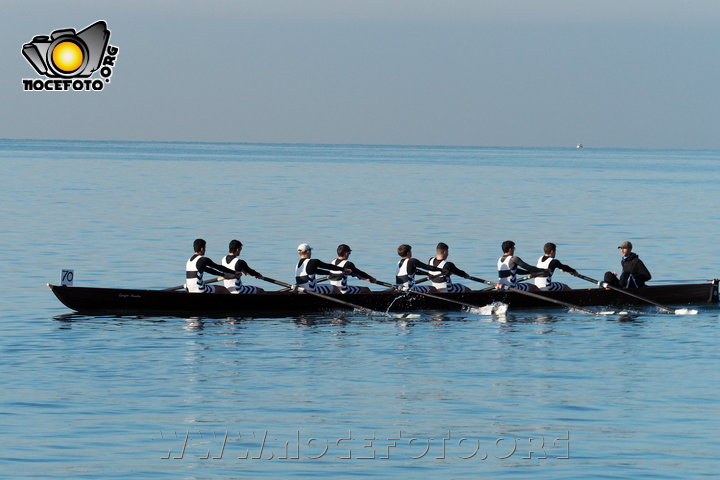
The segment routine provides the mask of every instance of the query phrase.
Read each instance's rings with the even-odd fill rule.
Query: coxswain
[[[506,286],[525,291],[536,292],[540,290],[534,285],[517,282],[517,274],[529,274],[536,277],[539,274],[546,273],[544,269],[539,268],[529,265],[520,258],[514,255],[515,251],[515,242],[508,240],[502,243],[501,247],[503,254],[499,259],[497,263],[499,280],[498,287]]]
[[[557,248],[554,243],[549,242],[544,245],[544,255],[539,258],[536,266],[547,271],[547,273],[542,273],[535,277],[535,285],[542,291],[551,291],[572,290],[567,284],[552,281],[552,276],[555,270],[559,269],[567,273],[573,274],[577,273],[575,269],[564,264],[555,258]]]
[[[633,247],[631,241],[623,241],[618,247],[621,251],[622,256],[621,261],[622,272],[619,279],[614,272],[605,272],[604,282],[610,285],[626,289],[630,289],[644,287],[646,282],[652,278],[650,272],[639,257],[632,250]]]
[[[343,269],[348,269],[352,270],[352,276],[374,283],[375,278],[360,270],[351,262],[348,259],[352,250],[347,244],[340,244],[337,248],[337,253],[338,257],[330,262],[341,269],[337,270],[332,270],[329,279],[331,284],[338,289],[341,293],[346,294],[369,293],[370,289],[366,287],[348,285],[347,280],[348,274],[345,273]]]
[[[221,265],[235,272],[235,276],[230,278],[225,278],[224,285],[231,294],[253,294],[265,292],[259,287],[244,285],[242,284],[241,275],[249,275],[258,278],[262,276],[261,274],[249,267],[245,260],[239,258],[243,245],[239,240],[234,239],[229,242],[229,253],[221,261]]]
[[[340,293],[340,290],[333,285],[322,285],[317,283],[316,274],[331,275],[333,271],[337,271],[337,266],[323,262],[318,259],[311,258],[312,254],[312,247],[307,243],[303,243],[297,246],[297,252],[300,257],[295,270],[295,282],[294,290],[302,289],[323,294]],[[349,274],[353,271],[344,267],[343,272]]]
[[[424,286],[416,285],[415,280],[415,274],[429,275],[429,272],[436,269],[412,257],[412,246],[405,244],[401,244],[396,251],[401,258],[397,265],[396,280],[396,288],[403,290],[411,290],[426,293],[430,291],[430,286]]]
[[[207,285],[203,280],[203,274],[206,272],[220,276],[235,276],[235,272],[226,267],[217,264],[207,257],[204,256],[206,252],[206,241],[202,239],[196,239],[193,243],[194,253],[186,263],[186,286],[189,293],[230,293],[224,286]]]
[[[449,248],[447,244],[441,242],[436,245],[436,256],[429,259],[428,264],[435,269],[429,270],[429,276],[433,289],[438,292],[443,292],[458,293],[471,290],[464,285],[452,282],[451,277],[451,273],[467,279],[471,276],[465,272],[457,268],[453,262],[448,262]],[[447,271],[449,273],[443,273],[443,270]]]

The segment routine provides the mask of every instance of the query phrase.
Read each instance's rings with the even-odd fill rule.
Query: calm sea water
[[[220,258],[231,238],[242,239],[247,262],[267,276],[291,281],[298,243],[310,242],[317,257],[330,260],[338,242],[352,245],[354,263],[379,278],[392,281],[398,243],[411,243],[416,256],[426,260],[439,240],[450,244],[452,261],[478,276],[492,277],[502,240],[514,239],[521,257],[534,263],[546,241],[558,243],[558,258],[592,277],[619,266],[618,242],[629,238],[658,281],[709,279],[720,275],[717,255],[720,151],[693,151],[95,142],[0,140],[0,160],[6,178],[1,192],[0,234],[4,245],[0,369],[0,478],[498,478],[718,478],[720,413],[720,308],[703,304],[695,316],[665,315],[650,307],[631,320],[611,316],[598,318],[561,309],[511,310],[505,318],[457,312],[427,312],[417,319],[401,320],[347,314],[276,318],[91,317],[72,314],[54,298],[44,283],[58,283],[61,268],[75,269],[75,285],[161,288],[183,283],[184,265],[196,236],[207,239],[209,256]],[[589,285],[558,274],[574,287]]]

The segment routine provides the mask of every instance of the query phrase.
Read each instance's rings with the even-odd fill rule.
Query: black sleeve
[[[371,276],[363,271],[357,268],[352,262],[348,261],[349,262],[346,262],[343,268],[346,268],[352,270],[352,275],[362,279],[365,278],[371,278]]]
[[[435,271],[438,269],[420,261],[415,258],[410,258],[408,261],[408,274],[412,275],[418,273],[424,275],[428,275],[430,271]]]
[[[642,261],[642,260],[638,259],[637,261],[637,265],[635,274],[641,277],[643,282],[647,282],[648,281],[652,278],[650,272]]]
[[[307,269],[307,273],[311,275],[314,274],[330,275],[331,271],[335,271],[342,270],[342,268],[332,264],[323,262],[318,259],[312,259],[308,262]]]
[[[562,263],[556,259],[553,259],[548,266],[549,269],[560,269],[567,272],[575,272],[576,270],[571,267],[566,265]]]
[[[446,262],[443,268],[448,270],[451,273],[459,276],[463,278],[468,278],[469,276],[466,272],[457,268],[455,264],[451,262]]]
[[[240,272],[249,275],[257,277],[257,276],[261,276],[258,272],[249,267],[247,263],[243,260],[241,259],[236,263],[236,267],[235,268],[237,272]]]
[[[230,274],[234,275],[236,273],[234,271],[223,266],[217,264],[208,257],[203,257],[198,260],[198,267],[203,271],[210,273],[214,275],[223,276],[226,274]]]
[[[520,257],[514,256],[513,261],[516,265],[520,266],[525,271],[518,270],[518,273],[522,274],[535,273],[543,273],[544,269],[532,266],[523,261]]]

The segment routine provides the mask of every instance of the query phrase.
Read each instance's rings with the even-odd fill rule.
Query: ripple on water
[[[2,290],[0,430],[6,448],[0,455],[0,478],[304,478],[315,477],[474,478],[479,475],[524,478],[712,478],[717,472],[717,436],[711,419],[718,418],[718,307],[702,306],[696,315],[668,315],[640,306],[631,315],[600,317],[562,309],[508,310],[504,315],[430,311],[414,319],[379,318],[353,314],[291,316],[283,318],[202,318],[87,316],[72,314],[52,297],[44,283],[57,282],[61,268],[74,268],[77,285],[160,288],[179,284],[192,239],[202,235],[216,260],[232,237],[241,237],[249,264],[271,278],[291,279],[296,244],[309,240],[319,258],[329,261],[338,243],[351,243],[355,264],[384,280],[393,279],[397,244],[410,242],[418,259],[425,260],[441,240],[451,245],[451,258],[464,270],[487,278],[494,273],[499,243],[511,237],[518,243],[518,254],[530,263],[546,241],[558,242],[560,258],[595,278],[618,265],[616,242],[631,237],[657,279],[672,279],[694,264],[693,276],[714,278],[716,265],[701,260],[715,257],[706,198],[720,198],[720,182],[715,182],[718,152],[474,148],[95,142],[0,141],[0,157],[13,161],[13,180],[2,191],[4,238],[13,251],[2,263],[12,281]],[[202,178],[216,180],[211,194],[203,195],[203,216],[187,200]],[[626,190],[635,194],[633,226],[624,221]],[[280,460],[287,444],[291,449],[300,434],[301,458]],[[361,189],[353,189],[338,180],[338,167]],[[313,207],[298,213],[298,199],[315,199]],[[690,244],[697,247],[687,255],[666,255]],[[536,192],[542,184],[542,202],[516,192]],[[222,459],[203,458],[219,455],[226,431],[229,439]],[[577,279],[561,275],[561,280],[586,289]],[[542,438],[548,459],[537,459]],[[517,452],[504,460],[512,445],[517,440]],[[228,214],[229,198],[240,203]],[[558,459],[568,446],[571,459]]]

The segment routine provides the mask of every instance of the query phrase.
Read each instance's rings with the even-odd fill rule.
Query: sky
[[[99,1],[4,0],[0,22],[0,101],[0,138],[240,142],[515,146],[576,146],[618,148],[720,148],[720,28],[720,3],[716,0],[453,0],[317,0]],[[60,28],[80,28],[105,19],[111,32],[110,43],[120,49],[111,82],[100,92],[23,92],[22,79],[39,77],[21,54],[22,44]]]

